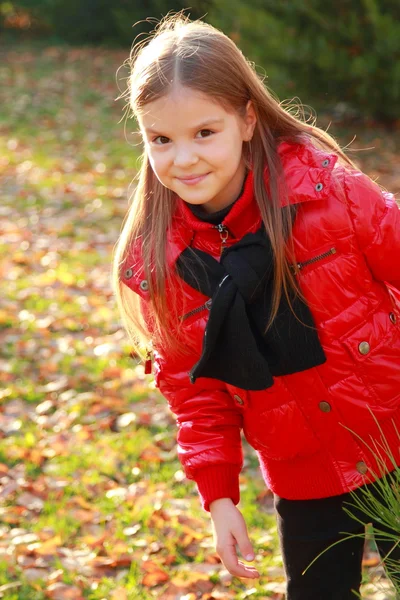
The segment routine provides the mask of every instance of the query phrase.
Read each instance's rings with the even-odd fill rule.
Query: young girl
[[[332,547],[303,574],[312,560],[346,532],[360,533],[361,524],[347,517],[342,505],[351,499],[349,492],[393,475],[399,462],[400,404],[400,213],[394,198],[357,169],[329,134],[287,113],[266,88],[252,66],[229,38],[205,22],[191,22],[180,15],[164,19],[149,43],[135,52],[129,84],[129,101],[145,145],[136,191],[114,254],[114,286],[123,322],[135,341],[148,344],[147,366],[150,362],[150,342],[156,383],[177,418],[178,455],[187,477],[196,482],[204,509],[211,513],[217,552],[227,569],[237,577],[259,578],[257,570],[237,559],[236,544],[246,561],[254,556],[244,520],[239,510],[239,474],[243,465],[241,430],[257,453],[265,482],[273,492],[287,583],[287,600],[351,599],[360,586],[363,540],[360,536]],[[377,542],[383,557],[389,549],[388,542]],[[382,451],[384,437],[395,461]],[[400,559],[398,547],[390,557]]]

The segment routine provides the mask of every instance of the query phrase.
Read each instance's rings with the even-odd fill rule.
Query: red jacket
[[[200,356],[203,335],[208,315],[205,296],[184,283],[184,297],[178,299],[184,313],[190,313],[183,323],[186,342],[191,351],[187,358],[175,357],[161,348],[154,348],[155,381],[177,419],[178,455],[187,477],[196,481],[204,509],[209,511],[209,502],[221,497],[230,497],[236,505],[239,500],[239,474],[243,464],[241,429],[258,456],[265,482],[272,491],[288,499],[320,498],[345,493],[379,476],[380,470],[374,455],[379,454],[390,471],[400,463],[400,212],[392,194],[383,191],[362,172],[346,170],[337,163],[337,156],[306,145],[280,143],[279,149],[289,193],[289,203],[299,204],[293,232],[300,285],[314,318],[327,360],[323,365],[302,372],[274,378],[274,386],[262,391],[247,391],[210,378],[200,378],[192,385],[187,373]],[[178,198],[178,207],[168,235],[168,258],[171,268],[181,251],[190,244],[218,258],[221,244],[220,234],[211,224],[198,220],[183,201]],[[251,172],[243,193],[223,222],[231,233],[226,243],[232,244],[249,232],[254,232],[261,226],[261,217],[253,195]],[[143,309],[147,306],[148,294],[138,247],[134,247],[121,272],[123,282],[141,296]],[[390,446],[393,462],[382,448],[382,433]],[[334,174],[345,194],[339,194],[334,184]]]

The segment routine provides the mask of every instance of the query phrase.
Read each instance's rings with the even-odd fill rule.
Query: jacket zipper
[[[297,263],[298,270],[300,270],[306,266],[313,263],[332,255],[336,254],[336,248],[332,247],[329,251],[302,262]],[[206,309],[210,311],[212,303],[212,299],[211,298],[200,306],[186,313],[180,317],[180,320],[183,321],[192,316]],[[217,227],[220,233],[226,232],[226,237],[221,236],[222,244],[224,244],[229,235],[228,231],[224,225],[220,225],[215,227]],[[223,249],[221,245],[221,253]]]
[[[191,316],[200,312],[205,309],[210,310],[211,308],[212,300],[211,298],[208,300],[202,305],[192,310],[185,314],[180,317],[180,320],[183,321],[190,317]]]
[[[229,236],[229,231],[227,227],[221,223],[221,224],[212,226],[217,229],[220,235],[221,241],[220,252],[220,256],[226,247],[226,242]],[[183,321],[192,316],[206,309],[209,310],[211,309],[212,300],[211,298],[202,305],[186,313],[180,317],[180,320]]]
[[[328,257],[337,253],[336,248],[332,247],[329,251],[302,262],[297,263],[297,268],[300,270],[306,266]]]
[[[226,226],[221,223],[221,224],[213,226],[218,230],[221,239],[220,254],[221,255],[223,251],[226,247],[226,242],[229,236],[229,231]]]

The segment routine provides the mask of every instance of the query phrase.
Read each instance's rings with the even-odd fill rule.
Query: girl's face
[[[237,198],[241,190],[245,175],[245,166],[242,155],[242,142],[251,140],[256,122],[256,116],[250,101],[246,108],[246,114],[243,118],[236,113],[230,113],[208,96],[184,87],[180,86],[175,88],[168,95],[147,104],[144,111],[138,118],[146,149],[153,170],[160,182],[189,204],[202,205],[205,211],[214,212],[226,207]]]

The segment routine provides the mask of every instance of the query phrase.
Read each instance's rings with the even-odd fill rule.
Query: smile
[[[189,176],[185,178],[182,178],[178,177],[177,179],[181,182],[186,184],[187,185],[195,185],[205,179],[209,173],[205,173],[207,174],[196,176]]]

